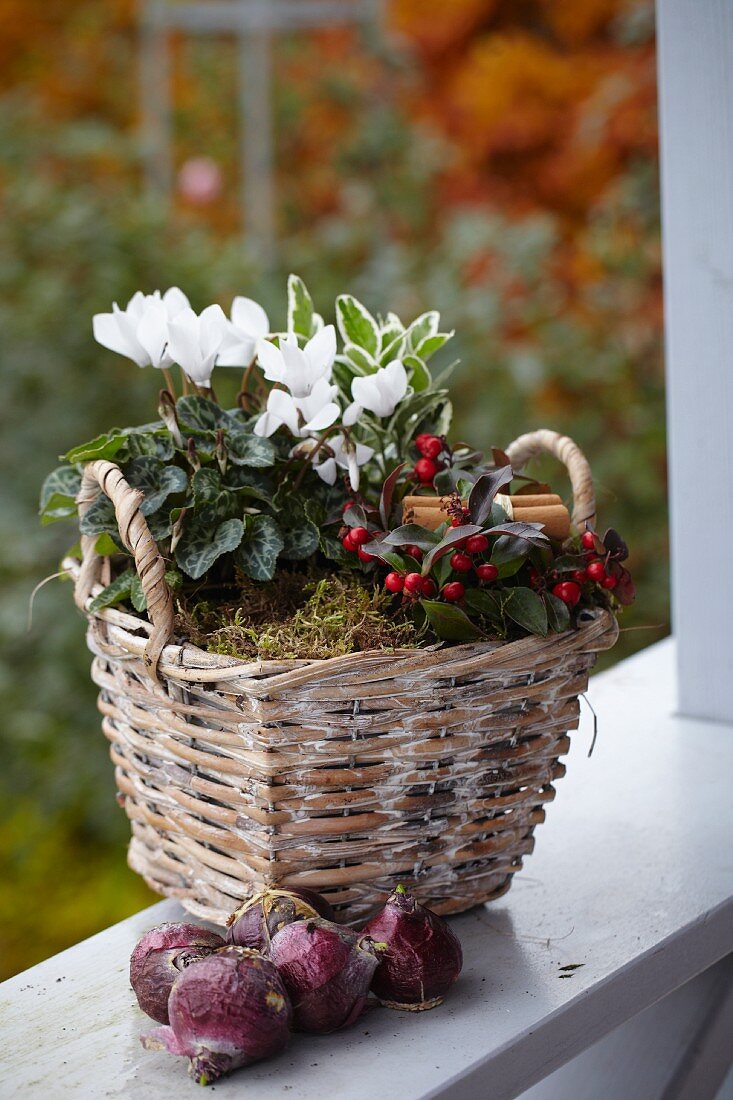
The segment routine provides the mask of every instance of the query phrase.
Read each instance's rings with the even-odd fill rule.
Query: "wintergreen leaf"
[[[545,636],[548,631],[548,618],[546,606],[538,594],[529,588],[517,587],[509,591],[504,603],[504,611],[506,615],[519,625],[531,633]]]
[[[380,349],[380,335],[377,323],[366,307],[351,295],[344,294],[337,297],[336,302],[337,322],[344,344],[354,344],[366,350],[371,356],[376,357]]]
[[[217,523],[218,517],[208,508],[203,508],[184,523],[182,536],[176,548],[175,555],[177,563],[182,570],[193,579],[198,579],[206,573],[220,556],[236,549],[241,542],[244,532],[244,526],[241,519],[233,518]]]
[[[457,528],[449,528],[442,537],[439,537],[437,544],[432,547],[423,559],[422,568],[423,575],[427,575],[434,562],[456,548],[458,543],[473,535],[481,533],[481,527],[474,524],[464,524]]]
[[[72,464],[85,463],[96,460],[109,460],[113,458],[126,442],[125,435],[116,428],[111,431],[103,434],[88,442],[75,447],[68,451],[64,457],[67,462]]]
[[[244,572],[254,580],[263,581],[273,579],[278,556],[284,547],[284,541],[278,524],[272,517],[264,515],[256,515],[247,524],[246,534],[237,552],[237,562]]]
[[[287,318],[288,330],[309,339],[313,333],[313,318],[314,308],[312,299],[302,279],[294,274],[290,274],[287,283]]]
[[[259,468],[266,468],[272,466],[275,462],[275,448],[269,439],[259,437],[248,431],[229,429],[226,434],[224,441],[228,456],[235,465]]]
[[[495,622],[502,623],[502,598],[499,593],[477,588],[470,588],[466,590],[464,599],[467,606],[473,610]]]
[[[409,523],[396,528],[385,537],[384,542],[390,546],[417,545],[422,551],[428,551],[437,546],[441,541],[440,535],[417,524]]]
[[[520,565],[526,560],[531,548],[530,543],[525,540],[508,536],[501,536],[495,541],[491,554],[491,563],[500,568],[505,564],[519,561]]]
[[[384,481],[380,495],[379,510],[380,517],[384,530],[389,530],[391,526],[391,522],[392,504],[396,485],[400,475],[406,464],[403,462],[394,468]]]
[[[301,560],[309,557],[318,549],[320,540],[319,529],[303,516],[302,519],[288,523],[286,527],[281,532],[283,540],[283,546],[281,552],[282,557],[288,560]]]
[[[454,605],[436,601],[423,599],[420,602],[435,633],[442,640],[458,642],[468,642],[478,639],[483,636],[481,631],[468,617],[461,609]]]
[[[153,456],[146,455],[134,459],[123,467],[125,476],[129,484],[143,492],[144,497],[139,510],[146,516],[156,512],[171,494],[183,492],[188,488],[188,477],[185,471],[178,466],[167,465]]]
[[[506,466],[490,471],[482,475],[475,483],[468,500],[468,508],[473,522],[482,526],[486,524],[491,515],[491,509],[496,495],[502,487],[511,482],[513,475],[512,466]]]
[[[555,632],[560,633],[568,629],[570,620],[569,608],[560,598],[549,592],[544,597],[545,601],[549,628]]]
[[[132,582],[136,575],[132,569],[127,569],[101,591],[89,604],[89,610],[95,612],[122,602],[130,596]]]

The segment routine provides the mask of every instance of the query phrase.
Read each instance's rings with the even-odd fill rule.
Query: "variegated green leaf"
[[[344,344],[353,344],[366,350],[372,357],[376,357],[380,350],[380,333],[375,319],[362,303],[350,295],[340,295],[336,300],[337,322]]]
[[[312,299],[302,279],[291,273],[288,278],[287,289],[287,308],[288,330],[309,339],[313,333],[314,308]]]
[[[188,432],[213,432],[220,428],[236,428],[238,423],[235,418],[210,399],[195,395],[187,395],[178,399],[176,406],[177,417],[184,436]]]
[[[105,533],[115,536],[119,534],[117,521],[113,504],[107,496],[100,493],[80,519],[78,526],[82,535],[96,535]]]
[[[130,596],[132,581],[137,577],[132,569],[127,569],[101,591],[89,604],[89,610],[94,612],[112,606],[125,600]]]
[[[275,461],[275,450],[272,442],[268,439],[257,436],[250,431],[228,429],[224,440],[228,458],[236,465],[259,468],[271,467]]]

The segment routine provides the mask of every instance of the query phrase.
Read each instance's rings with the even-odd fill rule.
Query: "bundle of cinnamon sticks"
[[[564,540],[570,535],[570,514],[558,495],[551,493],[541,494],[522,494],[510,496],[499,495],[495,498],[508,514],[510,520],[517,522],[540,522],[544,531],[551,539]],[[403,523],[413,522],[430,530],[434,530],[449,518],[445,508],[449,499],[436,496],[406,496],[403,501]]]

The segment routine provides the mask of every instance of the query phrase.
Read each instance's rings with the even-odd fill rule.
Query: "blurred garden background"
[[[154,898],[125,865],[128,822],[116,805],[114,780],[97,715],[82,620],[73,607],[69,585],[54,580],[37,594],[30,632],[27,605],[35,584],[53,571],[74,537],[71,528],[38,526],[37,489],[61,452],[110,427],[154,418],[157,379],[93,343],[90,317],[136,291],[181,285],[197,309],[240,293],[259,299],[282,324],[284,280],[291,269],[303,276],[324,313],[338,291],[350,290],[372,307],[410,315],[435,306],[456,331],[455,437],[499,446],[535,426],[553,427],[576,437],[595,467],[601,516],[629,540],[639,594],[614,659],[659,639],[668,629],[666,506],[653,4],[638,0],[387,0],[380,20],[277,33],[271,42],[272,89],[267,98],[273,121],[274,164],[265,193],[274,210],[274,256],[254,249],[242,204],[239,100],[243,55],[232,35],[172,34],[170,189],[149,187],[161,164],[143,165],[141,126],[156,80],[154,55],[146,87],[141,84],[141,19],[151,5],[131,0],[0,0],[0,342],[2,475],[0,505],[2,764],[0,775],[0,977],[5,977],[150,903]]]

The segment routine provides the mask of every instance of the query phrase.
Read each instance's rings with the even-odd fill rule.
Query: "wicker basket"
[[[323,891],[344,920],[358,922],[373,912],[401,878],[413,879],[418,897],[440,913],[457,912],[503,894],[533,846],[533,834],[565,769],[558,759],[570,747],[567,731],[578,724],[579,700],[597,652],[612,647],[619,631],[612,613],[588,612],[579,628],[560,635],[412,650],[362,652],[334,659],[242,662],[171,641],[174,613],[163,561],[139,508],[141,498],[111,461],[88,464],[78,502],[82,514],[101,489],[113,500],[122,539],[133,554],[149,606],[149,622],[112,608],[88,615],[93,677],[116,772],[119,799],[132,823],[129,863],[156,892],[177,898],[190,913],[220,923],[260,883],[298,884]],[[592,479],[585,459],[572,441],[545,430],[521,437],[507,450],[516,470],[533,454],[547,450],[565,462],[574,488],[574,522],[583,529],[594,515]],[[75,579],[75,600],[82,609],[109,578],[109,563],[95,554],[93,538],[82,538],[82,560],[65,563]]]

